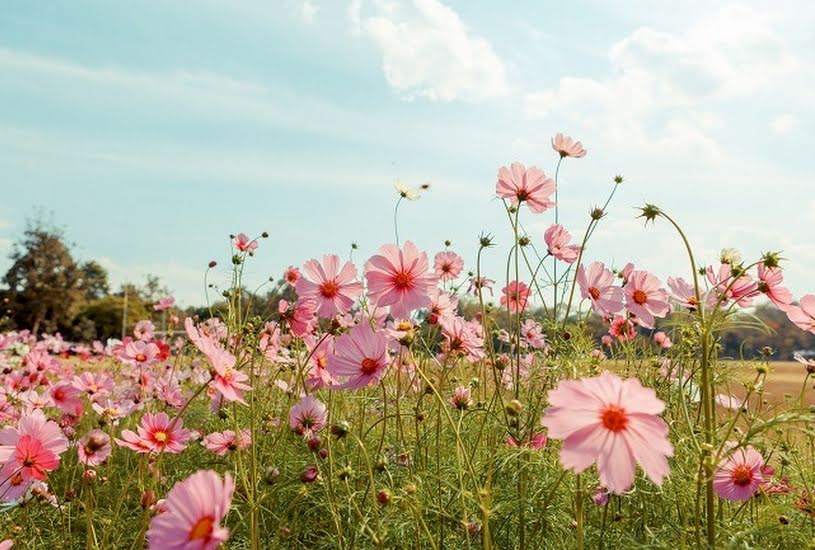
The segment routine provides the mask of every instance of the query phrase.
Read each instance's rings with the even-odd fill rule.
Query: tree
[[[29,328],[36,334],[41,330],[52,331],[71,322],[76,306],[83,296],[82,282],[83,278],[82,267],[75,262],[61,230],[40,221],[29,221],[21,239],[15,244],[10,255],[12,264],[3,280],[8,287],[8,297],[11,303],[12,317],[17,326]]]

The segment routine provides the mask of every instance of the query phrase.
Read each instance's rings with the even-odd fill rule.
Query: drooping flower
[[[297,293],[300,298],[313,301],[317,308],[317,314],[323,318],[329,318],[338,313],[345,315],[362,292],[362,283],[355,280],[357,273],[356,267],[348,260],[340,270],[340,258],[336,255],[324,255],[322,265],[315,259],[310,260],[305,263],[303,269],[305,276],[299,278],[296,284]]]
[[[552,140],[552,148],[559,154],[561,158],[570,157],[577,158],[581,158],[585,156],[587,152],[583,147],[581,141],[574,141],[572,138],[561,133],[557,133],[555,137]]]
[[[459,386],[455,388],[453,397],[450,400],[450,404],[455,408],[461,411],[467,410],[468,408],[472,406],[471,391],[470,387],[466,386]]]
[[[87,466],[97,466],[101,464],[108,458],[112,451],[110,437],[104,432],[98,429],[94,429],[83,437],[79,442],[77,446],[77,450],[79,462]]]
[[[394,318],[407,318],[413,310],[427,306],[430,302],[430,292],[436,286],[437,278],[429,270],[427,254],[419,251],[411,241],[406,241],[401,249],[397,246],[392,244],[383,245],[379,250],[379,254],[372,256],[366,263],[365,272],[368,288],[368,298],[379,307],[390,306],[390,311]]]
[[[532,318],[525,320],[521,328],[521,334],[525,340],[526,344],[535,349],[542,349],[546,347],[543,331],[543,329],[539,323]]]
[[[153,305],[154,311],[164,311],[170,309],[175,303],[175,297],[170,296],[160,298],[159,302]]]
[[[214,432],[205,436],[201,442],[204,447],[218,456],[223,456],[231,451],[248,449],[251,444],[251,432],[247,429],[242,429],[239,434],[231,430],[226,430],[222,432]]]
[[[611,271],[600,262],[589,263],[587,270],[582,264],[578,269],[577,278],[582,298],[590,300],[593,310],[602,317],[610,317],[622,311],[624,307],[623,299],[624,295],[622,287],[613,286],[614,277]]]
[[[544,237],[549,253],[554,257],[566,263],[572,264],[577,260],[580,250],[580,246],[569,244],[571,237],[570,233],[560,224],[553,224],[544,232]]]
[[[750,276],[743,272],[737,272],[733,266],[727,263],[722,263],[716,271],[711,265],[706,268],[706,276],[716,297],[716,301],[712,302],[714,306],[720,299],[722,305],[726,305],[732,300],[742,307],[749,307],[752,303],[752,298],[759,294],[758,285]]]
[[[145,413],[135,434],[132,430],[123,430],[121,434],[122,439],[114,439],[117,444],[140,453],[155,452],[164,452],[176,454],[182,452],[185,448],[192,435],[190,431],[183,428],[183,421],[180,417],[173,422],[164,411],[156,414]]]
[[[252,254],[254,253],[258,246],[257,240],[253,240],[247,235],[243,233],[239,233],[234,239],[233,243],[235,248],[237,251]]]
[[[718,497],[731,501],[747,501],[757,492],[764,480],[763,472],[764,460],[760,453],[752,447],[735,449],[732,454],[720,462],[714,474],[713,487]]]
[[[522,203],[526,203],[530,210],[535,213],[540,213],[556,205],[550,196],[555,192],[556,186],[554,180],[546,177],[545,173],[540,169],[534,166],[528,168],[516,161],[510,168],[501,167],[498,172],[498,180],[496,186],[496,194],[500,197],[510,199],[511,204],[517,207]]]
[[[781,269],[777,267],[767,268],[763,262],[758,264],[758,290],[766,295],[779,309],[784,310],[793,302],[793,294],[786,288],[781,286],[783,283],[783,273]]]
[[[798,305],[791,305],[787,307],[786,312],[788,319],[801,329],[815,334],[815,295],[804,295],[799,301]]]
[[[519,313],[523,312],[526,308],[531,294],[529,287],[524,283],[519,281],[511,281],[507,286],[502,289],[502,295],[500,299],[500,305],[505,308],[509,308],[510,312]]]
[[[289,416],[289,423],[292,430],[297,434],[303,436],[310,436],[322,430],[326,423],[328,418],[328,412],[326,406],[312,395],[308,395],[303,398],[290,409]]]
[[[332,387],[332,389],[359,389],[379,381],[384,374],[388,364],[388,338],[383,330],[373,330],[367,320],[363,321],[351,328],[350,332],[339,337],[335,341],[334,354],[328,356],[327,370],[335,377],[347,379],[344,383]]]
[[[235,485],[231,475],[227,472],[223,479],[213,470],[200,470],[184,480],[175,484],[168,494],[162,506],[164,511],[153,517],[147,535],[149,550],[212,550],[218,547],[228,539],[229,530],[220,525],[229,510]]]
[[[483,277],[473,277],[469,279],[469,284],[468,288],[467,293],[472,294],[477,297],[485,290],[489,290],[491,297],[493,293],[492,286],[495,282],[495,281],[482,276]]]
[[[670,307],[665,290],[661,288],[661,283],[657,277],[645,271],[635,270],[630,273],[624,291],[628,310],[636,316],[640,324],[647,328],[653,328],[654,317],[664,317],[670,312]]]
[[[435,255],[434,262],[434,267],[435,273],[440,281],[448,281],[456,279],[464,268],[464,261],[459,255],[451,251],[441,251]]]
[[[660,485],[669,472],[667,457],[674,455],[668,436],[668,427],[658,415],[664,410],[664,403],[658,399],[653,389],[643,387],[638,379],[632,378],[622,380],[614,374],[606,372],[597,377],[561,381],[557,387],[549,392],[549,405],[541,422],[549,431],[549,437],[564,440],[559,459],[563,467],[580,473],[596,462],[598,468],[601,484],[617,495],[632,487],[637,462],[654,483]]]
[[[432,325],[437,324],[447,317],[456,315],[458,304],[458,298],[454,295],[437,288],[433,288],[430,293],[431,302],[428,307],[428,313],[427,322]]]

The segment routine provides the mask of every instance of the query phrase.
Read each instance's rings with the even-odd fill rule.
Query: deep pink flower
[[[793,294],[786,288],[781,286],[783,283],[783,273],[781,269],[777,267],[773,268],[766,268],[764,262],[758,263],[758,290],[766,295],[779,309],[784,310],[793,302]]]
[[[77,445],[77,449],[79,462],[87,466],[97,466],[101,464],[108,458],[112,451],[110,437],[104,432],[98,429],[94,429],[82,438]]]
[[[815,295],[805,295],[800,300],[798,305],[791,305],[787,307],[786,312],[789,319],[797,326],[801,329],[815,334]]]
[[[355,280],[357,273],[356,267],[349,261],[340,269],[340,258],[336,255],[324,255],[322,266],[317,260],[313,259],[306,262],[303,268],[305,275],[297,280],[296,287],[298,296],[303,299],[314,301],[317,308],[317,313],[320,317],[329,318],[338,313],[345,314],[362,292],[362,283]]]
[[[670,310],[666,291],[661,288],[661,283],[657,277],[645,271],[635,270],[630,273],[624,291],[628,310],[636,316],[640,324],[647,328],[653,328],[654,317],[665,317]]]
[[[455,388],[453,397],[449,401],[452,406],[462,412],[472,406],[471,391],[470,387],[466,386],[459,386]]]
[[[530,289],[525,283],[517,281],[511,281],[507,286],[502,289],[502,295],[500,299],[500,305],[505,308],[508,308],[511,312],[520,313],[526,309],[531,293]]]
[[[251,444],[251,432],[247,429],[242,429],[238,435],[233,430],[226,430],[222,432],[214,432],[205,436],[202,440],[201,444],[210,451],[219,456],[223,456],[231,451],[248,449]]]
[[[544,232],[544,239],[547,245],[548,251],[553,257],[570,264],[574,263],[577,259],[581,248],[577,245],[570,245],[571,237],[570,233],[560,224],[553,224]]]
[[[308,395],[303,398],[290,409],[289,416],[289,423],[292,430],[297,434],[303,436],[310,436],[317,433],[322,430],[326,423],[328,418],[328,412],[326,406],[312,395]]]
[[[258,246],[257,240],[253,240],[247,235],[243,233],[239,233],[235,238],[233,242],[234,246],[237,251],[242,252],[249,253],[250,255],[254,253]]]
[[[587,152],[583,147],[581,141],[574,141],[572,138],[561,133],[558,133],[552,140],[552,147],[560,156],[562,158],[566,157],[581,158],[585,156]]]
[[[750,499],[758,490],[764,481],[763,469],[764,460],[760,453],[752,447],[736,449],[732,454],[720,462],[714,474],[713,487],[718,497],[731,501],[745,501]]]
[[[235,486],[230,474],[226,473],[223,479],[213,470],[200,470],[186,479],[175,484],[168,494],[163,506],[164,511],[153,517],[147,534],[149,550],[214,550],[228,539],[229,530],[220,525],[229,510]]]
[[[637,333],[633,323],[630,319],[626,317],[618,316],[613,319],[609,328],[609,334],[621,341],[630,341],[636,337]]]
[[[126,447],[140,453],[153,452],[166,452],[176,454],[182,452],[185,448],[192,435],[190,431],[183,428],[183,421],[179,418],[173,422],[164,411],[156,414],[147,413],[142,417],[141,422],[137,429],[137,434],[130,430],[123,430],[121,434],[122,439],[115,440],[118,445]]]
[[[298,337],[304,337],[314,331],[317,325],[316,304],[313,300],[305,299],[298,299],[293,305],[281,299],[278,305],[278,309],[282,318],[286,320],[292,333]]]
[[[292,287],[295,287],[297,283],[301,276],[301,274],[298,268],[293,266],[289,266],[285,271],[284,278],[287,284]]]
[[[511,204],[517,207],[521,203],[526,203],[531,211],[535,213],[540,213],[556,205],[550,197],[555,191],[556,186],[554,180],[546,177],[545,173],[540,169],[534,166],[527,168],[519,162],[514,162],[510,168],[501,167],[498,172],[498,180],[496,186],[496,192],[499,197],[510,199]]]
[[[457,254],[451,251],[441,251],[435,255],[434,262],[434,268],[436,276],[442,281],[448,281],[456,279],[464,268],[464,260]]]
[[[332,389],[359,389],[379,381],[383,375],[388,365],[388,351],[387,347],[388,339],[384,331],[380,330],[374,331],[370,326],[367,320],[363,319],[359,324],[351,328],[350,332],[339,337],[335,341],[335,349],[333,355],[328,356],[327,370],[335,377],[342,377],[347,379],[343,384],[332,386]]]
[[[589,264],[587,269],[582,265],[578,267],[577,279],[583,299],[590,299],[593,310],[602,317],[610,317],[620,312],[624,307],[623,299],[624,295],[622,288],[613,286],[614,276],[600,261]]]
[[[563,467],[579,473],[597,462],[601,484],[617,495],[632,487],[637,462],[654,483],[661,485],[670,470],[666,457],[673,456],[673,449],[667,437],[669,428],[658,415],[664,410],[664,403],[658,399],[653,389],[643,387],[635,377],[624,380],[607,372],[596,377],[561,381],[557,387],[549,392],[549,405],[541,422],[549,431],[549,437],[564,440],[559,459]]]
[[[390,306],[391,315],[395,318],[407,318],[413,310],[427,306],[430,302],[430,292],[436,285],[437,279],[429,270],[429,265],[426,253],[419,251],[411,241],[406,241],[402,249],[392,244],[383,245],[379,250],[379,254],[372,256],[365,265],[365,275],[368,286],[368,296],[377,307]]]

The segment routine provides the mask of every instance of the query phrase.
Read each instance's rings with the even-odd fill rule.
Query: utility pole
[[[123,284],[123,292],[124,296],[123,303],[122,329],[121,338],[123,341],[126,335],[127,321],[128,296],[128,289],[127,284]]]

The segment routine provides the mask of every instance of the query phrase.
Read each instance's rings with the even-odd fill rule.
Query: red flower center
[[[361,363],[361,370],[364,375],[371,375],[375,373],[378,367],[378,363],[375,359],[369,358],[365,358]]]
[[[636,304],[642,305],[647,302],[647,295],[643,290],[638,289],[633,292],[632,298]]]
[[[597,300],[600,296],[600,292],[597,288],[593,287],[592,286],[589,290],[589,293],[592,299]]]
[[[529,194],[527,190],[526,189],[522,189],[517,192],[516,196],[518,201],[521,202],[525,201],[529,198]]]
[[[146,355],[142,353],[138,353],[135,358],[137,362],[145,362],[147,359]]]
[[[204,517],[195,524],[190,532],[189,537],[190,541],[209,538],[213,530],[214,520],[212,517]]]
[[[624,409],[614,405],[610,405],[601,411],[601,418],[604,426],[609,430],[616,433],[625,430],[629,422]]]
[[[321,295],[325,298],[332,298],[336,296],[338,292],[338,286],[332,281],[325,281],[320,287],[320,291]]]
[[[397,289],[402,290],[409,288],[412,284],[412,278],[410,274],[406,272],[399,272],[394,278],[393,282]]]
[[[742,464],[737,466],[732,470],[731,477],[734,484],[740,487],[743,487],[750,484],[753,478],[753,473],[751,468],[747,466]]]

